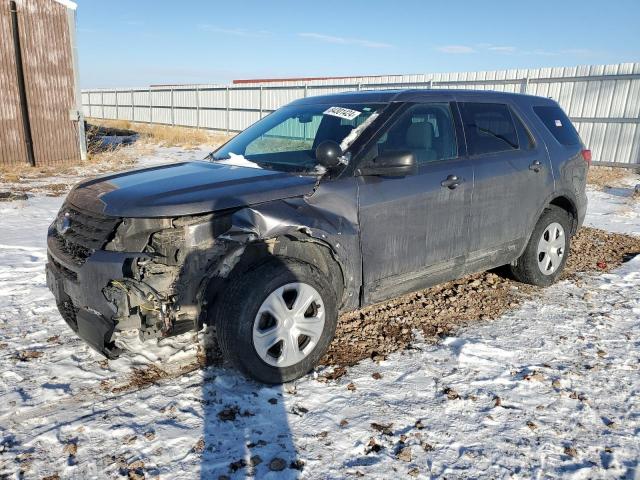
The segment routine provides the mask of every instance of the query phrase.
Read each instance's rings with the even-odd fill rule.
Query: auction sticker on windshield
[[[342,107],[334,106],[323,112],[324,114],[341,118],[348,120],[352,120],[358,117],[362,113],[358,111]]]

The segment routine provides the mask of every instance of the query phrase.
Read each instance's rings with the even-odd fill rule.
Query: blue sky
[[[567,0],[497,1],[341,0],[304,1],[282,0],[170,1],[78,0],[78,31],[81,83],[83,88],[142,86],[171,83],[225,83],[234,79],[303,76],[346,76],[372,74],[421,73],[640,61],[640,0],[624,0],[604,2]]]

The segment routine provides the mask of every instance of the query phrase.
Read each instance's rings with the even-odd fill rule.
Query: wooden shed
[[[68,0],[0,0],[0,166],[19,165],[53,165],[76,162],[86,157],[84,122],[79,105],[81,101],[78,78],[75,26],[76,5]]]

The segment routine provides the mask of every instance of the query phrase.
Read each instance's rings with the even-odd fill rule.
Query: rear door
[[[469,226],[469,243],[468,266],[471,270],[495,266],[512,261],[526,242],[536,215],[553,187],[553,177],[545,146],[541,141],[536,142],[534,135],[525,125],[519,112],[507,102],[467,100],[461,99],[458,105],[463,123],[469,156],[474,168],[474,189]]]
[[[418,162],[418,173],[403,177],[359,176],[359,213],[363,264],[364,300],[366,304],[392,297],[424,286],[429,283],[429,278],[440,281],[441,276],[454,277],[461,271],[466,247],[466,234],[473,183],[473,172],[470,162],[459,153],[457,137],[461,136],[461,131],[457,132],[451,102],[434,100],[433,102],[416,104],[408,108],[378,140],[371,157],[388,150],[412,150]]]

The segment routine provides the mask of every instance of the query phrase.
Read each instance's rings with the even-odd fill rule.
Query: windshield
[[[355,139],[375,120],[387,104],[359,104],[292,105],[281,108],[256,123],[238,135],[211,155],[212,160],[236,165],[287,171],[323,173],[325,169],[315,160],[315,148],[325,140],[331,140],[339,144],[344,152],[343,163],[348,162],[349,154],[348,149]]]

